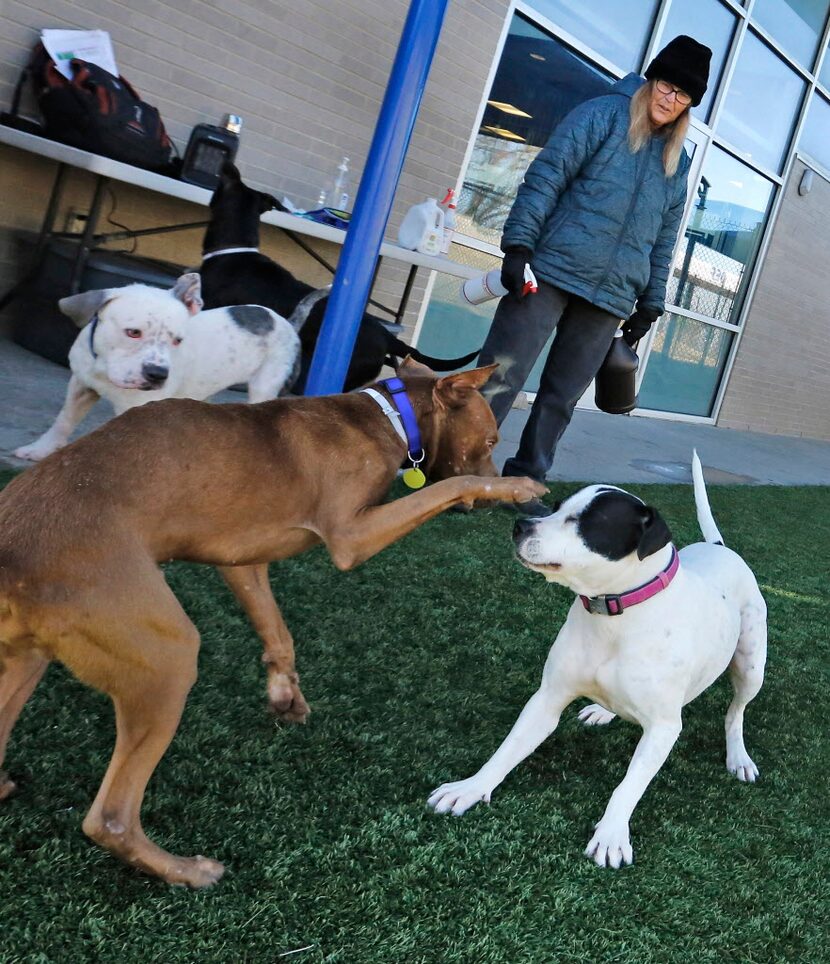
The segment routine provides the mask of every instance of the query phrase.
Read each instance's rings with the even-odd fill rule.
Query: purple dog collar
[[[676,548],[672,545],[672,554],[668,566],[648,582],[625,593],[617,595],[609,594],[591,597],[580,595],[580,599],[586,611],[595,614],[614,616],[619,615],[626,609],[632,606],[643,602],[662,591],[671,583],[679,568],[679,558]]]
[[[415,414],[411,402],[408,397],[404,383],[400,378],[390,378],[378,382],[390,393],[392,403],[400,414],[404,430],[406,434],[409,460],[416,466],[423,461],[425,455]]]

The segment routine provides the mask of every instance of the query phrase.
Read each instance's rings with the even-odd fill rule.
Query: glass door
[[[700,143],[696,148],[690,180],[692,195],[684,230],[676,247],[667,289],[667,311],[653,327],[641,367],[640,408],[709,418],[730,352],[750,278],[775,193],[775,183],[713,143],[706,151]]]

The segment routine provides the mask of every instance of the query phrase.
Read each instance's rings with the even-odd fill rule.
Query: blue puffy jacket
[[[684,150],[674,176],[665,177],[662,160],[665,139],[655,135],[640,152],[632,155],[627,142],[631,96],[645,81],[633,72],[612,86],[606,95],[582,103],[560,122],[545,147],[529,166],[503,230],[501,249],[520,247],[533,251],[532,267],[538,278],[582,298],[624,319],[630,315],[635,304],[655,317],[663,312],[669,265],[685,203],[690,159]]]

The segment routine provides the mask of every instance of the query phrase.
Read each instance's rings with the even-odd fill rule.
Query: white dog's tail
[[[693,449],[692,470],[696,510],[698,522],[706,542],[716,544],[725,545],[724,541],[718,529],[713,516],[708,499],[701,464],[697,452]]]
[[[287,319],[296,332],[299,333],[306,321],[311,311],[318,301],[329,295],[332,285],[313,290],[304,296],[295,307],[290,317]]]

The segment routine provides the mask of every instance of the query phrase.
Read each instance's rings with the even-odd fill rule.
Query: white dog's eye
[[[142,332],[140,329],[130,328],[125,329],[125,333],[129,338],[137,339],[142,337]]]
[[[173,346],[177,346],[181,344],[182,340],[183,340],[182,337],[174,337],[173,336],[172,341]]]

